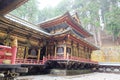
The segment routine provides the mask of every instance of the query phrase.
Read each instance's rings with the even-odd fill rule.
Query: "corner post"
[[[17,44],[17,38],[15,37],[12,43],[12,51],[11,49],[12,55],[12,59],[11,63],[14,64],[15,64],[16,57],[17,51],[18,42]]]

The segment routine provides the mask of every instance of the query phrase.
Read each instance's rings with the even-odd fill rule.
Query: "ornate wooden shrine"
[[[1,44],[3,44],[7,46],[10,46],[14,36],[16,36],[18,40],[18,45],[17,58],[24,59],[32,59],[43,60],[43,57],[47,57],[54,56],[54,57],[58,56],[64,59],[68,57],[75,57],[89,59],[90,61],[91,57],[91,52],[98,49],[98,48],[84,39],[92,35],[83,28],[82,27],[79,19],[75,17],[76,13],[74,16],[74,17],[67,12],[63,15],[52,20],[47,21],[42,23],[38,25],[39,27],[30,23],[26,21],[9,14],[4,17],[0,17],[1,21],[0,38]]]
[[[68,12],[63,15],[55,18],[51,20],[46,21],[39,24],[38,26],[41,27],[47,32],[51,34],[46,40],[46,52],[45,56],[49,59],[48,60],[52,61],[53,65],[51,67],[54,65],[58,65],[62,67],[60,68],[65,68],[66,65],[69,69],[73,68],[76,69],[72,66],[76,65],[78,68],[83,67],[80,65],[84,65],[88,67],[91,67],[90,65],[95,64],[92,67],[95,67],[97,63],[98,62],[92,61],[91,60],[91,54],[93,50],[95,50],[100,49],[86,40],[85,38],[92,36],[92,34],[86,31],[81,25],[81,23],[79,19],[77,14],[74,14],[72,15]],[[65,65],[61,63],[62,60],[65,64],[66,63]],[[76,61],[77,59],[78,63],[72,61]],[[53,61],[54,59],[55,63]],[[55,68],[57,67],[52,67]],[[57,60],[57,64],[56,62]]]
[[[91,59],[91,53],[93,50],[97,50],[98,48],[89,42],[84,39],[90,36],[92,36],[91,34],[84,29],[81,25],[80,21],[78,17],[77,16],[76,18],[77,14],[72,15],[68,12],[63,15],[51,20],[47,21],[44,22],[39,25],[41,27],[46,31],[52,35],[46,40],[48,40],[47,47],[48,47],[47,50],[47,55],[54,56],[63,56],[65,58],[69,56],[70,57],[74,56],[80,58]]]
[[[14,58],[12,59],[12,63],[8,62],[4,63],[5,62],[1,61],[1,64],[8,64],[8,63],[13,65],[13,64],[13,61],[16,66],[17,65],[30,69],[34,68],[32,69],[36,70],[37,68],[33,66],[36,66],[40,68],[41,65],[45,67],[43,68],[50,69],[56,68],[69,69],[92,69],[96,67],[97,66],[97,62],[91,60],[91,54],[93,50],[95,50],[99,49],[94,45],[87,41],[85,38],[92,36],[92,34],[85,30],[81,25],[80,19],[78,17],[77,13],[76,13],[72,15],[68,12],[63,15],[47,21],[41,23],[37,25],[35,25],[29,22],[19,18],[10,14],[4,15],[7,13],[11,10],[13,10],[13,7],[16,7],[25,2],[20,0],[10,0],[10,3],[8,0],[4,0],[5,2],[4,1],[3,5],[0,5],[0,14],[1,12],[0,19],[0,48],[4,48],[7,50],[9,47],[6,46],[10,46],[14,45],[11,43],[16,42],[17,44],[17,49],[16,54],[12,55]],[[6,3],[7,2],[9,2],[9,5]],[[9,58],[4,58],[5,60]],[[14,38],[16,38],[15,42],[14,39]],[[2,66],[4,65],[0,65],[0,67]],[[4,6],[6,5],[7,7]],[[0,50],[1,51],[2,53],[2,50]],[[1,57],[1,52],[0,54]],[[18,70],[21,71],[23,70]],[[26,1],[28,0],[24,0]]]

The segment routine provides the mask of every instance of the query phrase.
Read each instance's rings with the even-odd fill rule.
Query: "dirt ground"
[[[66,76],[60,76],[46,75],[41,75],[37,76],[39,75],[35,76],[28,76],[24,77],[23,75],[23,77],[19,77],[14,80],[120,80],[120,74],[110,73],[102,73],[96,72],[94,73],[84,74],[80,75]]]

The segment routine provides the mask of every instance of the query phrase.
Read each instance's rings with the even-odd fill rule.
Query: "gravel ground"
[[[46,75],[32,76],[21,77],[14,79],[17,80],[120,80],[120,74],[108,73],[100,73],[97,72],[93,73],[80,75],[68,76],[60,76]]]

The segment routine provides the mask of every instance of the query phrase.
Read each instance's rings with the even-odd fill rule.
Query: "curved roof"
[[[17,25],[17,23],[26,27],[27,28],[32,29],[42,34],[43,35],[47,36],[50,35],[49,33],[45,32],[42,28],[38,27],[36,27],[38,26],[34,24],[22,19],[10,14],[5,15],[6,18],[12,20],[10,21],[16,22]]]
[[[91,47],[92,50],[99,50],[99,48],[93,44],[84,39],[77,34],[76,34],[74,30],[70,28],[67,28],[65,31],[57,33],[50,35],[53,37],[54,36],[59,37],[59,35],[66,34],[63,36],[69,35],[69,37],[67,36],[69,38],[75,41],[76,42],[82,44],[80,45]],[[57,37],[57,39],[58,39],[58,38]]]
[[[64,22],[68,24],[69,25],[71,26],[69,27],[73,27],[71,28],[75,30],[86,38],[87,37],[92,36],[92,34],[90,33],[81,26],[81,24],[80,24],[76,21],[74,20],[72,16],[71,16],[69,12],[65,13],[64,15],[51,19],[47,21],[41,22],[43,23],[38,24],[39,27],[45,28],[49,28],[62,23]]]

